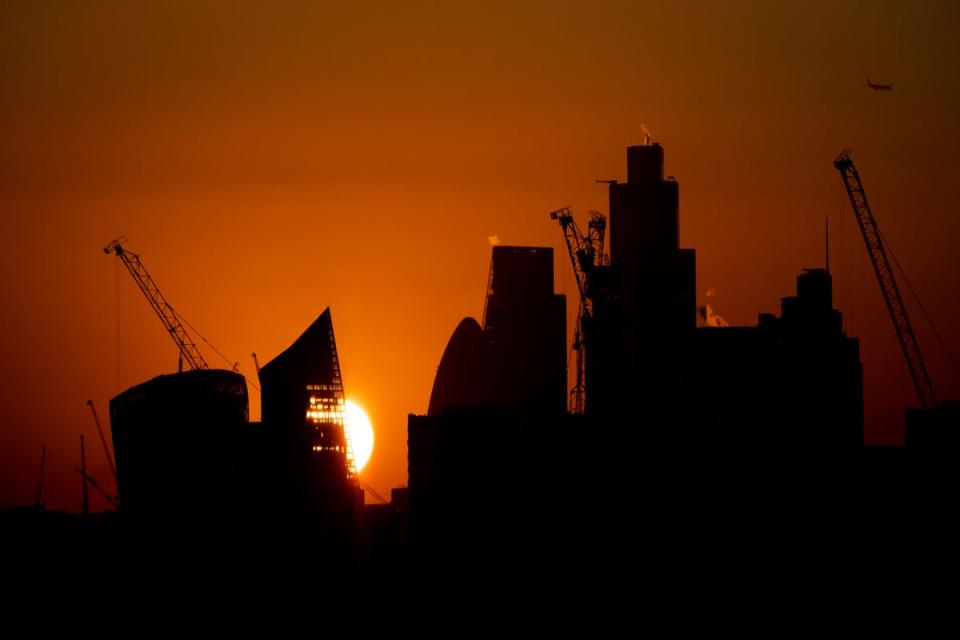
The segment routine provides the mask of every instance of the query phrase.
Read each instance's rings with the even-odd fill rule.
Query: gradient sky
[[[625,150],[647,127],[666,150],[666,172],[681,182],[681,244],[698,249],[698,296],[713,288],[712,306],[732,324],[755,324],[756,313],[777,311],[800,269],[823,264],[823,218],[831,219],[836,294],[850,334],[862,338],[868,441],[902,442],[903,409],[916,399],[832,159],[843,148],[852,147],[875,214],[949,346],[960,355],[960,252],[960,75],[960,4],[953,2],[609,2],[475,3],[165,2],[150,8],[123,3],[7,1],[0,4],[0,320],[0,505],[31,501],[41,444],[48,445],[47,505],[76,510],[79,500],[77,437],[86,432],[92,472],[110,484],[85,401],[92,397],[105,417],[110,396],[177,366],[177,351],[119,263],[99,251],[112,238],[125,234],[173,304],[223,352],[252,375],[252,350],[265,362],[289,345],[325,307],[331,306],[347,393],[369,411],[379,440],[363,479],[383,494],[406,482],[406,414],[425,412],[439,356],[460,318],[481,312],[493,234],[506,244],[560,245],[560,231],[546,213],[562,206],[607,211],[606,190],[595,178],[625,178]],[[913,320],[941,397],[960,397],[960,382],[917,313]],[[865,78],[894,84],[894,92],[877,93],[865,88]],[[847,234],[848,269],[842,269],[841,227]],[[252,393],[252,415],[259,417],[259,397]]]

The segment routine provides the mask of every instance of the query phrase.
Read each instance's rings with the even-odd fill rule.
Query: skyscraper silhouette
[[[337,530],[351,525],[362,499],[345,431],[344,405],[345,399],[330,311],[326,309],[294,343],[260,369],[263,427],[276,457],[274,471],[280,480],[276,497],[287,512],[311,517],[319,524]]]

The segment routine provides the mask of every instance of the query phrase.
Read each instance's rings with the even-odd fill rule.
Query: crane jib
[[[869,204],[859,175],[849,155],[849,150],[845,150],[835,159],[834,164],[840,174],[863,238],[902,352],[922,407],[926,410],[935,408],[938,403],[936,393],[927,369],[884,246],[883,238]]]
[[[107,254],[114,253],[121,261],[130,274],[179,350],[182,361],[192,370],[210,369],[198,348],[196,344],[181,322],[174,309],[164,297],[137,254],[125,250],[121,244],[122,238],[111,242],[103,251]]]

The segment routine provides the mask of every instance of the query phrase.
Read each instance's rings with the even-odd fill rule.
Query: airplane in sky
[[[867,87],[879,92],[880,91],[892,91],[893,87],[892,83],[888,84],[872,83],[868,76],[867,81]]]

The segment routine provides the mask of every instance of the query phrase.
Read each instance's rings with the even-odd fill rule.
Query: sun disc
[[[365,411],[356,403],[349,399],[345,401],[346,425],[349,430],[354,459],[357,471],[362,471],[372,454],[374,443],[374,434],[371,422]]]

